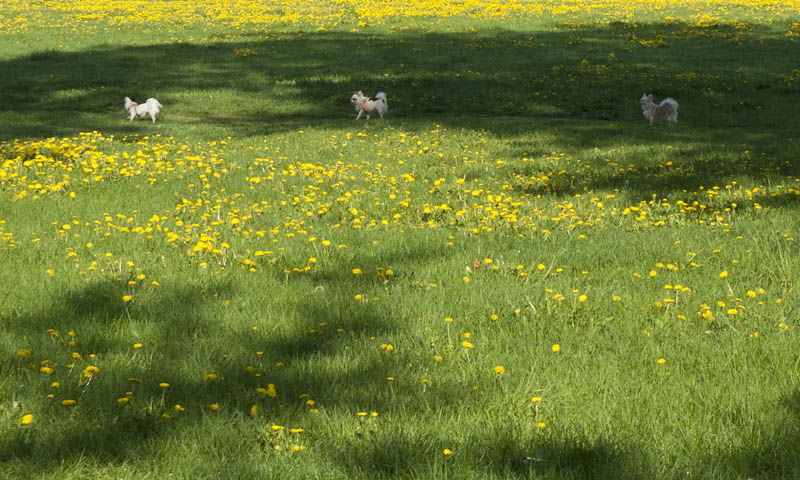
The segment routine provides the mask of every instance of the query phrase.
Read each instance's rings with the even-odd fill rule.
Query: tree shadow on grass
[[[296,277],[297,291],[311,291],[324,284],[325,292],[280,300],[280,282],[265,275],[257,282],[277,295],[258,307],[264,313],[253,318],[257,331],[240,321],[229,323],[224,300],[241,294],[223,280],[192,280],[176,287],[165,282],[157,291],[137,294],[133,304],[120,301],[129,286],[118,281],[99,282],[65,293],[41,313],[4,315],[0,320],[16,337],[37,339],[29,359],[4,359],[0,382],[26,385],[18,395],[37,416],[33,427],[8,427],[0,440],[0,459],[10,471],[41,476],[80,462],[110,466],[134,465],[166,448],[195,452],[213,449],[216,455],[230,456],[223,470],[235,473],[253,471],[253,461],[267,462],[264,431],[271,424],[299,424],[312,407],[352,418],[352,432],[343,435],[321,455],[350,478],[419,478],[435,472],[467,471],[489,478],[652,478],[664,466],[647,459],[644,452],[620,440],[551,434],[548,429],[527,431],[511,418],[498,418],[452,439],[426,419],[436,415],[445,428],[460,424],[476,407],[469,396],[472,385],[457,378],[441,379],[422,391],[415,371],[405,380],[401,371],[391,395],[386,379],[410,360],[378,348],[387,338],[404,333],[390,302],[362,305],[352,299],[352,291],[373,289],[375,280],[323,269],[320,274]],[[797,446],[797,394],[784,400],[791,421],[780,422],[751,448],[709,457],[695,471],[722,471],[779,478],[791,472],[795,458],[781,453]],[[381,428],[360,427],[355,411],[381,409]],[[91,382],[80,373],[90,363],[101,367]],[[252,405],[258,405],[264,414],[242,425]],[[141,349],[132,348],[136,332],[151,340]],[[425,261],[432,251],[398,253]],[[51,376],[39,372],[44,360],[57,371]],[[450,446],[457,452],[450,459],[442,456],[442,448]],[[69,346],[69,330],[76,332],[77,346]],[[60,405],[62,399],[75,399],[75,407]],[[356,259],[366,270],[371,257]],[[401,258],[380,258],[380,262],[400,263]],[[271,383],[277,390],[275,397],[265,393]],[[217,414],[208,409],[215,402],[222,407]],[[216,418],[228,418],[222,431]],[[53,380],[62,382],[58,390],[49,386]],[[190,439],[200,431],[206,432],[202,438]],[[84,360],[69,356],[77,350]]]
[[[671,24],[560,26],[545,32],[520,32],[497,30],[474,33],[425,33],[417,31],[379,35],[327,32],[250,36],[248,40],[202,44],[179,43],[141,47],[102,46],[86,52],[46,51],[2,62],[0,68],[7,73],[0,82],[6,97],[0,108],[10,120],[3,130],[3,139],[32,136],[67,135],[100,128],[114,132],[153,131],[151,125],[124,123],[123,95],[141,99],[155,95],[165,104],[163,126],[173,134],[193,121],[213,127],[219,122],[232,121],[239,136],[257,135],[302,123],[313,124],[332,122],[338,125],[350,116],[349,95],[359,89],[371,94],[381,89],[389,94],[391,118],[435,119],[504,134],[507,122],[495,123],[486,119],[518,117],[540,124],[549,118],[594,121],[600,132],[563,125],[564,141],[595,146],[608,122],[642,121],[637,101],[643,91],[679,98],[689,126],[696,111],[711,125],[728,127],[787,128],[778,112],[761,112],[757,104],[766,103],[786,114],[792,111],[780,101],[796,93],[798,87],[789,81],[780,81],[779,73],[791,74],[794,63],[780,52],[796,46],[795,42],[769,37],[767,27],[755,26],[744,32],[725,25],[705,29],[677,22]],[[650,48],[644,40],[662,35],[669,39],[661,48]],[[742,45],[729,42],[733,32]],[[256,52],[242,57],[241,51]]]
[[[624,147],[661,150],[666,145],[690,145],[670,157],[677,168],[656,173],[627,171],[605,177],[585,178],[544,192],[529,188],[526,193],[573,194],[573,187],[625,189],[637,197],[672,193],[726,182],[734,176],[799,175],[796,143],[787,141],[796,134],[792,101],[800,86],[790,51],[798,44],[758,24],[742,30],[734,25],[701,26],[678,22],[635,25],[621,22],[604,25],[554,25],[550,31],[523,32],[498,30],[469,33],[433,33],[410,31],[381,35],[328,32],[242,35],[236,41],[127,47],[104,45],[85,52],[46,51],[0,62],[0,88],[5,94],[0,106],[0,140],[66,136],[93,129],[119,136],[130,134],[246,138],[309,128],[336,129],[355,124],[349,98],[354,90],[389,93],[389,116],[378,124],[414,129],[436,124],[467,131],[481,131],[509,141],[507,149],[497,153],[511,161],[548,154],[554,148],[575,153]],[[681,102],[677,127],[649,126],[641,115],[638,100],[642,92],[653,92],[657,98],[672,96]],[[160,122],[153,125],[146,121],[126,122],[121,97],[158,97],[165,106]],[[735,155],[738,150],[754,152],[741,160],[715,161],[715,151]]]
[[[162,457],[164,449],[198,452],[209,450],[228,458],[223,469],[234,474],[252,470],[254,459],[267,463],[264,431],[272,423],[291,425],[317,408],[353,418],[354,434],[335,446],[329,461],[353,478],[378,478],[399,475],[423,476],[438,467],[420,458],[439,459],[444,438],[421,417],[415,434],[394,423],[375,435],[359,429],[356,411],[379,410],[391,419],[393,410],[432,415],[464,405],[472,387],[453,378],[421,391],[416,370],[406,375],[401,371],[412,358],[382,350],[379,345],[404,329],[389,301],[366,304],[353,301],[352,291],[373,291],[376,280],[323,269],[319,275],[297,276],[295,290],[312,292],[321,284],[325,291],[294,298],[281,298],[280,282],[264,274],[257,283],[276,294],[260,304],[250,324],[225,310],[236,307],[243,294],[223,279],[193,279],[176,286],[166,281],[157,289],[135,293],[131,303],[120,300],[130,289],[126,282],[111,281],[92,283],[55,297],[45,310],[2,315],[1,321],[15,337],[29,339],[30,357],[4,359],[0,380],[26,386],[16,396],[36,418],[34,425],[8,427],[0,440],[1,471],[43,476],[73,465],[141,466],[147,457]],[[601,478],[603,472],[623,471],[618,447],[590,442],[556,441],[503,424],[469,438],[460,454],[475,459],[475,468],[490,475],[523,477],[531,472],[571,478]],[[425,261],[434,251],[398,253]],[[87,365],[97,365],[101,370],[88,379],[82,373]],[[386,377],[397,374],[396,390],[390,392]],[[263,412],[245,423],[254,404]],[[56,370],[49,375],[39,371],[44,364]],[[400,258],[380,258],[379,262],[400,263]],[[358,259],[367,271],[371,257]],[[211,404],[220,404],[220,413],[209,410]],[[77,401],[73,407],[60,404],[68,399]],[[208,474],[203,463],[199,461],[198,472]],[[134,348],[134,343],[144,338],[143,348]]]
[[[582,480],[611,478],[622,479],[652,478],[652,469],[641,453],[630,447],[601,440],[555,439],[539,432],[520,432],[511,425],[495,425],[487,426],[487,430],[469,438],[465,444],[454,445],[454,440],[432,431],[412,433],[394,430],[389,434],[375,432],[366,434],[366,439],[354,438],[345,451],[335,457],[349,472],[363,472],[367,478],[420,478],[435,472],[444,477],[463,474],[464,462],[474,478],[556,478]],[[453,446],[452,456],[442,455],[441,445]],[[420,452],[425,452],[424,462],[420,463]]]
[[[738,478],[783,479],[796,477],[799,466],[796,452],[800,451],[800,390],[795,391],[783,397],[781,402],[777,405],[779,414],[774,417],[759,430],[757,438],[743,439],[741,445],[724,452],[711,452],[703,460],[701,465],[696,466],[695,472],[707,478]]]

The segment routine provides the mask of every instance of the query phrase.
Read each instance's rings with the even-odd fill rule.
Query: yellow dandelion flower
[[[461,344],[462,347],[468,349],[473,347],[473,344],[467,341],[462,341]]]
[[[126,303],[130,302],[132,299],[133,298],[132,295],[125,295],[122,297],[122,301]]]
[[[503,375],[505,372],[506,371],[504,367],[500,365],[498,365],[493,368],[494,372],[499,375]]]
[[[452,455],[453,453],[453,451],[452,450],[448,448],[444,448],[442,452],[443,456],[448,457]]]
[[[560,350],[560,345],[558,344],[553,344],[552,347],[552,351],[555,352],[559,352]]]
[[[218,411],[219,409],[220,408],[218,403],[212,403],[208,405],[208,408],[212,411]]]
[[[64,406],[75,406],[77,402],[73,399],[64,399],[66,400],[62,400],[61,404]]]
[[[536,397],[532,397],[531,401],[534,403],[538,403],[541,402],[542,398],[538,396],[534,396]]]
[[[32,423],[34,416],[31,414],[24,414],[20,422],[23,425],[28,425]]]
[[[253,404],[249,409],[249,413],[251,416],[255,416],[257,415],[259,410],[259,406],[257,404]]]

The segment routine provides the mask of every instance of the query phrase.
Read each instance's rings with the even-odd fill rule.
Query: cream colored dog
[[[677,119],[678,102],[668,96],[658,104],[654,104],[652,94],[648,95],[643,94],[640,100],[642,111],[644,116],[652,125],[656,122],[664,120],[671,126],[677,123]]]
[[[156,118],[159,113],[161,108],[163,108],[159,101],[154,98],[148,98],[144,104],[138,104],[134,102],[128,97],[124,97],[124,107],[131,114],[128,118],[130,122],[137,117],[143,117],[148,114],[149,114],[154,124],[156,122]]]

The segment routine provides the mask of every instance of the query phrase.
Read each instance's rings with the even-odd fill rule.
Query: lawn
[[[155,1],[121,2],[0,0],[0,283],[0,477],[29,479],[143,478],[484,479],[793,478],[800,469],[800,347],[798,324],[800,153],[800,2],[586,1],[285,2]],[[644,92],[679,102],[677,125],[647,123],[638,101]],[[356,91],[388,94],[388,116],[356,121],[349,97]],[[127,120],[122,98],[157,98],[164,106],[157,122]]]

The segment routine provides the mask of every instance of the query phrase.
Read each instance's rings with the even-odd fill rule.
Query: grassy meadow
[[[333,479],[640,478],[785,479],[800,473],[800,355],[798,298],[800,214],[800,1],[394,1],[229,2],[144,0],[132,2],[0,0],[0,412],[0,477],[9,479],[286,478]],[[643,92],[680,103],[678,125],[648,125],[638,104]],[[357,122],[348,98],[355,91],[388,93],[388,117]],[[127,121],[122,98],[156,97],[165,106],[158,120]]]

